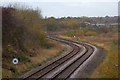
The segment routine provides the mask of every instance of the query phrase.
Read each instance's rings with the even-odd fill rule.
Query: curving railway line
[[[74,73],[74,79],[75,77],[75,72],[84,62],[88,60],[89,57],[93,54],[96,49],[95,47],[85,43],[73,42],[75,41],[60,38],[56,37],[49,36],[48,38],[58,41],[62,42],[72,47],[71,51],[65,55],[61,57],[60,57],[53,61],[48,64],[41,66],[37,69],[36,69],[31,72],[29,72],[21,76],[20,79],[22,78],[22,80],[26,80],[33,79],[33,78],[37,80],[42,79],[48,78],[52,80],[55,80],[57,78],[63,78],[67,80],[67,79],[71,78],[71,75],[72,77]]]

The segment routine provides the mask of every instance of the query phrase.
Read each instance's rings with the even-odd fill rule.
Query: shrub
[[[85,33],[85,36],[96,36],[97,34],[98,33],[91,31],[89,31]]]
[[[2,36],[3,34],[2,38],[3,40],[2,46],[3,44],[3,51],[2,49],[3,55],[2,54],[3,62],[3,68],[7,68],[11,66],[12,64],[11,62],[14,57],[16,57],[20,59],[22,61],[28,60],[28,58],[27,57],[31,55],[35,55],[36,54],[38,49],[42,48],[46,48],[47,44],[47,40],[46,35],[43,31],[42,26],[43,25],[42,21],[42,17],[40,13],[38,12],[40,11],[29,9],[14,8],[10,7],[3,7],[2,10]],[[8,65],[10,66],[7,66]]]

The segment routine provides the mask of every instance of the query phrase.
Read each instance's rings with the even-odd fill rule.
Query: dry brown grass
[[[116,33],[112,34],[114,33],[110,33],[108,34],[102,34],[98,36],[94,37],[83,37],[82,36],[81,41],[85,41],[98,46],[103,48],[107,51],[106,55],[107,54],[105,59],[104,59],[103,63],[101,63],[99,67],[98,66],[90,77],[93,78],[117,78],[118,76],[118,43],[117,45],[118,39],[118,34]]]
[[[39,65],[43,64],[49,60],[62,53],[60,52],[64,50],[65,50],[65,45],[61,43],[56,41],[50,40],[49,43],[54,47],[52,47],[48,49],[44,49],[42,48],[38,50],[38,54],[37,54],[34,56],[29,58],[30,60],[30,62],[24,62],[17,65],[14,65],[14,68],[15,66],[17,71],[18,72],[14,73],[9,70],[4,69],[4,73],[3,71],[4,77],[15,77],[19,76],[24,73],[33,68],[38,66]]]
[[[107,52],[106,55],[107,53],[106,57],[102,63],[94,70],[93,75],[92,73],[90,77],[93,78],[117,78],[118,76],[118,66],[119,68],[118,63],[118,42],[117,44],[118,40],[118,33],[109,33],[107,34],[100,34],[97,36],[80,36],[75,38],[71,37],[73,38],[63,37],[65,38],[75,40],[86,42],[90,43],[91,44],[96,45],[96,46],[104,48]]]

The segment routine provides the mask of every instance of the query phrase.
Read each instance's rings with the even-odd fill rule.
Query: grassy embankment
[[[2,70],[3,78],[10,78],[17,77],[22,74],[31,69],[34,67],[39,66],[49,60],[58,55],[62,53],[63,50],[65,50],[65,46],[62,45],[64,44],[59,44],[58,42],[51,40],[50,40],[45,36],[47,36],[43,30],[44,22],[40,13],[40,11],[36,10],[29,9],[19,8],[18,7],[16,8],[7,7],[2,9],[2,30],[2,36],[3,41],[2,44],[3,44],[2,51]],[[19,62],[17,65],[14,65],[12,62],[13,58],[18,58]]]
[[[106,36],[103,34],[104,35],[94,37],[90,38],[92,37],[82,38],[81,37],[81,41],[84,41],[92,44],[105,49],[107,51],[106,55],[107,54],[104,60],[100,65],[98,68],[97,66],[97,68],[93,73],[91,76],[91,78],[117,78],[118,76],[118,45],[117,41],[118,43],[117,38],[117,34],[108,34],[113,36],[110,37]]]
[[[106,52],[106,56],[102,63],[97,67],[91,75],[90,78],[118,78],[118,71],[119,73],[118,66],[119,68],[118,63],[118,34],[117,32],[113,32],[103,33],[98,34],[95,32],[90,32],[89,30],[90,34],[85,35],[85,33],[83,32],[79,32],[80,30],[79,31],[77,30],[80,34],[81,35],[76,35],[76,33],[72,33],[68,34],[68,32],[66,36],[65,35],[63,36],[62,37],[70,39],[79,41],[83,42],[87,42],[94,45],[99,47],[104,48],[104,49],[107,53]],[[72,37],[75,35],[77,37]],[[84,33],[82,36],[81,33]]]

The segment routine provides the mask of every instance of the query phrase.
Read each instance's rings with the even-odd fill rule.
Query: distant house
[[[97,23],[96,26],[105,26],[107,24],[101,23]]]
[[[111,27],[115,27],[118,26],[118,23],[111,23],[110,25]]]
[[[103,26],[110,27],[114,27],[118,26],[118,23],[106,23],[108,24],[102,23],[95,23],[83,22],[85,23],[80,23],[82,27],[87,26],[85,27],[90,26],[95,27],[93,26],[98,27],[105,27]]]
[[[105,27],[114,27],[118,26],[118,23],[111,23],[107,24],[103,23],[98,23],[94,24],[92,23],[89,25],[99,27],[107,26]]]

